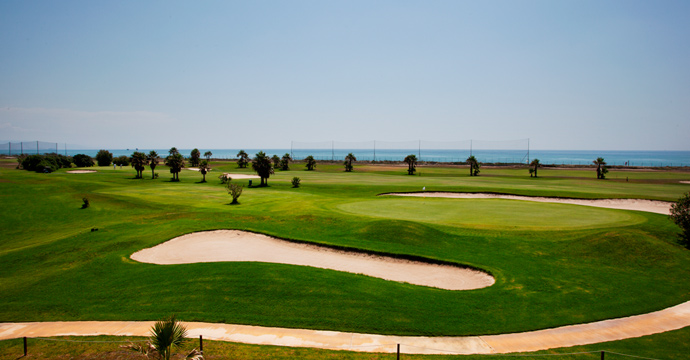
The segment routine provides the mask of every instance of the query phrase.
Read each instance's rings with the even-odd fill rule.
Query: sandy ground
[[[678,181],[681,183],[686,184],[690,184],[690,181]]]
[[[259,234],[234,230],[217,230],[219,231],[198,232],[178,237],[151,248],[134,253],[131,258],[137,261],[164,265],[206,262],[264,262],[308,266],[366,275],[383,279],[450,290],[468,290],[488,287],[494,283],[494,278],[484,272],[452,266],[431,264],[334,250],[317,246],[290,242]]]
[[[241,174],[224,173],[224,176],[225,174],[226,178],[229,177],[234,180],[249,179],[260,179],[260,176],[257,175]]]
[[[642,315],[530,332],[485,336],[443,337],[397,336],[254,326],[190,322],[185,324],[190,338],[197,338],[201,335],[205,339],[267,345],[306,347],[367,352],[396,352],[398,343],[402,353],[413,354],[480,354],[526,352],[619,340],[679,329],[690,325],[690,301],[670,308]],[[25,323],[0,323],[0,340],[27,337],[117,335],[126,336],[147,336],[154,322],[111,322],[47,322]]]
[[[461,193],[439,192],[420,192],[418,193],[388,193],[383,195],[421,197],[455,198],[468,199],[505,199],[568,204],[627,210],[632,210],[649,212],[669,215],[672,202],[636,199],[599,199],[595,200],[579,199],[558,198],[536,197],[482,193]]]
[[[76,174],[93,173],[98,172],[95,170],[69,170],[65,173]]]

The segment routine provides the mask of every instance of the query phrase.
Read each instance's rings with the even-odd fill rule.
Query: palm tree
[[[199,150],[196,148],[191,151],[189,160],[192,167],[196,167],[199,165],[200,161],[201,154]]]
[[[240,150],[237,155],[238,159],[237,163],[240,168],[245,168],[247,165],[249,161],[249,157],[247,153],[243,150]]]
[[[181,169],[185,167],[185,161],[182,155],[178,152],[172,152],[165,160],[165,165],[169,166],[170,171],[173,175],[172,181],[179,181],[179,173]]]
[[[480,165],[478,161],[475,156],[469,156],[466,161],[470,166],[470,175],[473,176],[478,176]]]
[[[273,165],[274,169],[280,167],[280,164],[281,158],[274,154],[271,158],[271,160],[273,163]]]
[[[169,151],[169,155],[179,154],[179,152],[177,148],[176,147],[172,147]]]
[[[414,174],[416,170],[415,168],[417,163],[417,159],[415,155],[411,154],[406,157],[405,156],[404,162],[408,164],[408,175],[414,175]]]
[[[598,157],[595,161],[592,162],[596,165],[597,165],[597,170],[596,168],[597,174],[597,179],[605,179],[605,174],[608,173],[608,169],[606,167],[607,164],[602,157]]]
[[[533,160],[530,164],[531,167],[533,167],[533,171],[529,172],[531,177],[533,172],[534,177],[537,177],[537,170],[540,165],[541,165],[539,159],[533,159]]]
[[[305,159],[307,170],[311,171],[312,170],[316,167],[316,161],[312,155],[310,155],[305,158]]]
[[[152,179],[156,178],[155,177],[155,169],[158,163],[159,157],[159,156],[156,151],[152,150],[153,151],[150,151],[147,157],[149,164],[150,167],[152,171]]]
[[[210,163],[210,157],[214,154],[210,151],[206,151],[204,154],[204,158],[205,156],[206,158],[207,163]]]
[[[347,172],[351,172],[353,169],[352,161],[357,161],[356,157],[351,153],[349,153],[345,158],[344,164],[345,166],[345,171]]]
[[[287,154],[284,154],[280,161],[280,166],[281,170],[285,171],[289,170],[289,162],[293,160],[292,159],[289,153],[285,153]]]
[[[260,186],[266,186],[268,185],[267,181],[271,174],[274,174],[274,170],[270,159],[266,155],[263,151],[257,152],[252,162],[252,167],[255,172],[260,176],[261,180]]]
[[[142,152],[135,151],[132,155],[131,158],[131,165],[137,172],[136,178],[139,179],[139,178],[143,178],[143,169],[144,171],[146,165],[148,165],[148,159],[146,155]]]
[[[207,160],[203,160],[199,166],[199,169],[202,175],[203,175],[203,179],[202,182],[206,182],[205,177],[205,176],[211,169],[209,165]]]

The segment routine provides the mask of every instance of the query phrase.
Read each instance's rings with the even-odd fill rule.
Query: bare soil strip
[[[205,262],[264,262],[308,266],[366,275],[383,279],[450,290],[469,290],[487,287],[495,282],[494,278],[486,273],[470,269],[447,265],[439,265],[413,261],[334,250],[324,247],[290,242],[255,233],[233,230],[219,230],[187,234],[173,239],[152,248],[142,250],[133,254],[131,258],[136,261],[163,265]]]
[[[397,351],[397,344],[401,344],[401,352],[409,354],[480,354],[526,352],[611,341],[648,335],[679,329],[690,325],[690,301],[670,308],[642,315],[529,332],[486,336],[440,337],[397,336],[269,327],[191,322],[186,324],[190,339],[201,335],[206,339],[254,344],[303,347],[370,352],[393,353]],[[107,322],[47,322],[25,323],[0,323],[0,340],[27,337],[116,335],[125,336],[147,336],[154,322],[141,322],[111,321]]]
[[[577,199],[565,198],[543,197],[537,197],[483,193],[463,193],[441,192],[419,192],[415,193],[388,193],[380,195],[419,197],[451,198],[470,199],[503,199],[555,203],[569,204],[598,207],[614,209],[642,211],[669,215],[672,202],[638,199]]]

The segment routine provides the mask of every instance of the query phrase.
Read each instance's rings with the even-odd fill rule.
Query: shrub
[[[221,182],[221,184],[225,184],[229,182],[231,179],[231,177],[227,176],[229,175],[225,173],[218,176],[218,177]]]
[[[298,188],[300,185],[301,179],[298,177],[293,177],[292,181],[291,181],[293,189],[294,188]]]
[[[126,156],[123,156],[125,155],[114,158],[113,161],[114,163],[121,166],[129,166],[130,164],[130,158]]]
[[[90,205],[88,198],[85,197],[81,200],[83,200],[83,203],[81,208],[84,209],[88,208]]]
[[[675,203],[671,206],[670,219],[675,223],[681,228],[682,232],[679,236],[680,237],[679,242],[682,245],[690,249],[690,192],[688,192]]]
[[[39,155],[26,155],[28,156],[24,156],[21,163],[21,167],[26,170],[32,171],[36,171],[36,166],[44,160],[43,156]]]
[[[242,193],[243,189],[243,186],[229,181],[226,184],[226,188],[229,194],[230,194],[232,198],[232,203],[230,204],[239,204],[238,199]]]
[[[113,158],[113,154],[106,150],[99,150],[99,151],[96,156],[96,159],[98,166],[109,166],[112,162]]]
[[[47,159],[43,159],[40,163],[36,165],[35,170],[36,172],[43,173],[50,173],[56,170],[57,166],[53,163]]]
[[[90,167],[95,165],[94,161],[90,156],[83,154],[78,154],[73,157],[73,161],[77,167]]]

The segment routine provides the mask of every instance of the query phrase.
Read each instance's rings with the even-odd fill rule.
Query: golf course
[[[232,200],[218,176],[224,173],[253,175],[252,167],[240,168],[232,161],[213,161],[205,183],[198,171],[182,170],[179,183],[171,181],[166,166],[159,165],[157,178],[145,170],[143,179],[136,179],[134,168],[92,167],[88,173],[68,173],[66,168],[47,174],[15,169],[16,159],[2,159],[0,165],[0,195],[3,199],[0,232],[0,322],[79,321],[152,321],[174,314],[186,321],[405,336],[475,336],[524,332],[631,316],[662,310],[690,300],[690,251],[676,242],[681,229],[661,213],[501,198],[450,198],[431,195],[435,193],[481,193],[577,199],[631,199],[673,202],[690,190],[690,171],[612,168],[606,180],[598,180],[593,169],[541,168],[538,177],[530,177],[527,168],[482,168],[480,176],[469,176],[466,166],[419,166],[416,176],[407,175],[405,164],[354,164],[354,172],[345,172],[341,164],[319,163],[314,171],[307,171],[301,162],[292,163],[288,171],[275,170],[266,187],[248,187],[248,179],[231,180],[245,186],[238,204],[230,204]],[[254,260],[180,261],[163,265],[135,259],[134,253],[159,246],[181,236],[219,230],[239,231],[330,251],[380,257],[480,272],[494,279],[486,286],[457,290],[371,276],[364,272]],[[680,357],[667,348],[671,342],[688,338],[688,329],[650,336],[661,340],[622,340],[632,349],[664,347],[668,358]],[[291,185],[294,176],[302,179],[299,188]],[[89,199],[89,206],[82,209],[83,199]],[[211,256],[218,250],[203,248]],[[395,196],[401,193],[412,193],[417,196]],[[633,341],[646,341],[646,347]]]

